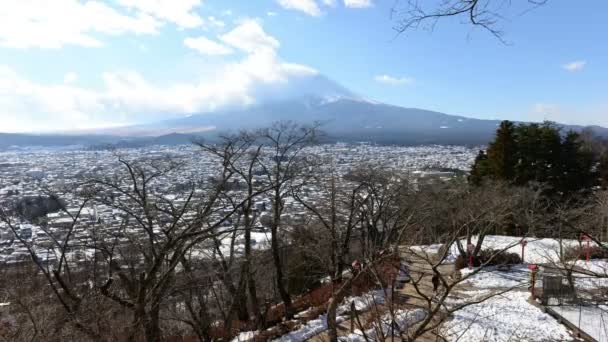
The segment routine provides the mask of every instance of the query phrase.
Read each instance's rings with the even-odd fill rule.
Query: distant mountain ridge
[[[365,141],[386,144],[418,145],[426,144],[481,145],[491,140],[500,121],[476,119],[415,108],[406,108],[367,100],[321,75],[294,81],[284,87],[261,89],[259,96],[265,100],[246,108],[230,108],[152,123],[71,134],[36,135],[26,134],[0,134],[0,149],[12,146],[65,146],[69,145],[102,146],[108,144],[122,147],[139,146],[154,144],[183,144],[200,137],[212,140],[220,134],[242,130],[265,127],[277,121],[291,120],[301,123],[321,122],[329,140],[350,142]],[[608,137],[608,128],[596,126],[587,126],[597,135]],[[581,131],[585,126],[560,125],[566,130]]]

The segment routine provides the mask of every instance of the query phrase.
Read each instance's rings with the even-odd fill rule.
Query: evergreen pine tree
[[[556,178],[551,180],[555,189],[563,194],[568,194],[591,187],[595,182],[592,169],[594,162],[593,155],[591,151],[584,147],[579,134],[575,132],[570,131],[565,136],[561,145],[561,149],[560,162],[555,166],[558,171]]]
[[[598,169],[598,174],[601,185],[605,188],[608,188],[608,149],[607,148],[602,154],[599,160]]]
[[[510,181],[514,180],[516,163],[517,149],[515,134],[515,127],[513,123],[509,121],[503,121],[497,130],[495,140],[489,145],[487,153],[488,164],[490,175],[494,179]]]
[[[489,171],[487,154],[481,149],[476,157],[469,176],[468,179],[469,182],[474,185],[480,185],[485,177],[489,176]]]

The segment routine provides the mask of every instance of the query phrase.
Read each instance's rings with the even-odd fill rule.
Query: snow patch
[[[573,324],[578,327],[599,342],[608,342],[608,307],[604,306],[558,306],[552,308],[560,315]]]
[[[465,307],[453,314],[453,318],[445,323],[442,329],[442,334],[449,341],[467,341],[471,342],[482,341],[566,341],[572,340],[566,328],[550,316],[528,302],[529,293],[512,291],[489,299],[481,303]],[[468,294],[481,295],[486,291],[468,292]],[[451,304],[460,304],[460,300],[450,300]],[[472,300],[468,297],[464,302]]]
[[[394,331],[396,336],[399,336],[399,332],[405,332],[413,325],[423,320],[426,316],[426,312],[422,309],[417,309],[413,310],[399,310],[395,313],[394,318],[389,314],[384,315],[381,319],[380,327],[374,327],[365,331],[365,334],[359,329],[345,337],[341,337],[337,340],[341,342],[361,342],[383,340],[391,335],[391,331]],[[376,328],[380,328],[382,336],[377,336],[380,331]]]
[[[375,290],[362,295],[363,296],[346,297],[337,309],[336,318],[337,325],[349,319],[346,313],[350,312],[351,303],[354,303],[356,311],[366,311],[376,304],[383,304],[385,300],[385,296],[383,290]],[[290,342],[303,341],[313,337],[327,330],[327,314],[322,314],[317,318],[309,321],[300,328],[289,333],[273,341],[286,342]]]
[[[496,267],[488,267],[484,268],[477,273],[473,275],[462,283],[473,287],[487,289],[505,289],[519,287],[528,287],[530,280],[530,270],[525,265],[514,265],[510,271],[498,271]],[[461,270],[460,271],[463,278],[476,270],[477,269],[470,270],[466,268]]]

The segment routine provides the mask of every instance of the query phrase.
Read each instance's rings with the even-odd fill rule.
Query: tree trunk
[[[352,282],[358,277],[353,274],[353,277],[349,278],[338,290],[332,297],[329,302],[326,316],[328,331],[328,337],[331,342],[338,342],[338,327],[336,318],[337,312],[337,308],[339,304],[345,296],[347,291],[351,286]]]
[[[281,212],[280,207],[282,204],[280,194],[276,191],[273,203],[273,218],[271,228],[271,245],[273,258],[275,266],[277,287],[285,308],[285,317],[288,319],[292,319],[294,314],[290,294],[285,288],[283,270],[280,254],[280,248],[278,238],[278,230],[280,223],[280,216]]]
[[[273,259],[275,264],[276,274],[276,284],[281,298],[284,304],[285,308],[285,317],[289,319],[293,318],[294,313],[291,301],[291,297],[288,291],[286,290],[284,282],[284,277],[282,267],[282,263],[280,259],[280,252],[278,243],[278,239],[276,236],[276,229],[272,229],[272,236],[271,240]]]
[[[250,209],[245,212],[246,217],[245,220],[245,260],[243,264],[242,272],[246,279],[247,287],[252,314],[254,315],[257,328],[262,330],[264,323],[262,314],[260,310],[259,302],[257,296],[256,283],[251,270],[251,261],[252,257],[251,248],[251,224],[249,220]]]
[[[160,342],[162,339],[159,320],[159,307],[153,307],[149,313],[145,314],[144,323],[144,330],[146,342]]]

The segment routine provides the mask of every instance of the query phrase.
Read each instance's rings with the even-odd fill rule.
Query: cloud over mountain
[[[3,110],[0,114],[4,131],[68,130],[151,121],[211,111],[226,107],[244,107],[255,103],[262,97],[277,91],[291,82],[316,75],[318,71],[308,66],[285,61],[279,55],[280,42],[274,37],[265,32],[260,22],[250,19],[241,22],[217,39],[225,45],[213,46],[198,38],[189,41],[192,48],[209,52],[225,52],[217,47],[240,50],[238,60],[224,62],[214,71],[201,77],[199,81],[156,84],[134,70],[104,72],[100,77],[102,81],[102,88],[89,88],[77,85],[73,76],[65,77],[68,81],[55,84],[45,84],[26,78],[11,68],[5,66],[0,68],[0,100]]]

